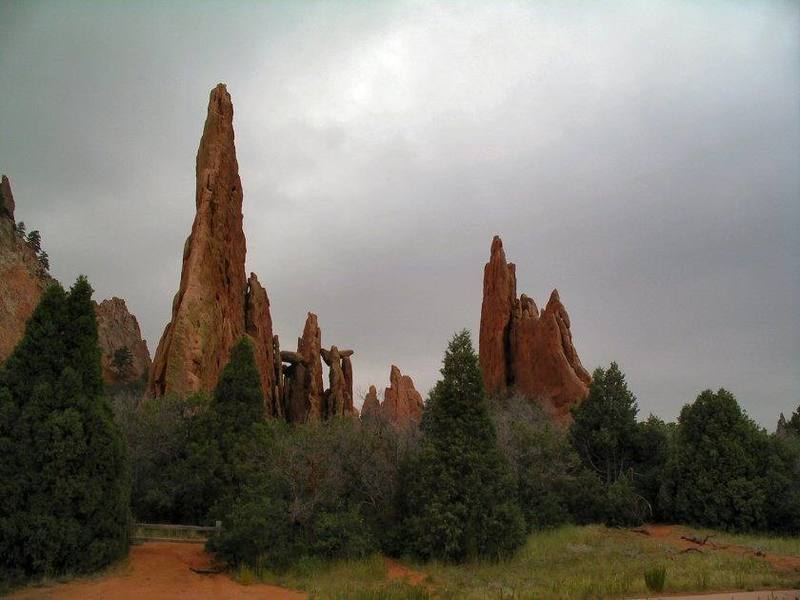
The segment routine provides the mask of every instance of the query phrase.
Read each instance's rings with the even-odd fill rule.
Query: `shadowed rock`
[[[95,305],[98,333],[98,342],[101,352],[101,363],[104,381],[108,383],[127,383],[137,381],[141,381],[146,378],[150,368],[151,362],[150,354],[145,341],[141,338],[141,331],[136,317],[128,311],[125,301],[121,298],[113,297]],[[126,347],[130,352],[132,361],[129,367],[121,370],[114,363],[115,352]]]

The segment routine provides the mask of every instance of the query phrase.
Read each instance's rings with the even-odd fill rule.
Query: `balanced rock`
[[[334,345],[329,350],[321,349],[321,356],[329,368],[329,388],[325,391],[323,416],[327,419],[344,416],[354,415],[352,383],[352,366],[350,360],[353,350],[340,350]]]
[[[36,307],[45,288],[55,281],[39,261],[36,252],[17,231],[14,216],[15,205],[8,178],[4,175],[0,181],[0,364],[6,359],[23,336],[26,323]]]
[[[140,328],[136,317],[128,311],[125,301],[117,296],[95,305],[98,331],[98,342],[101,352],[101,363],[104,381],[108,383],[127,383],[145,380],[149,372],[151,361],[150,354],[146,343],[142,338]],[[126,349],[130,360],[129,364],[119,360],[115,360],[115,354]]]
[[[242,191],[234,142],[233,106],[225,85],[219,84],[211,92],[204,129],[196,157],[196,213],[191,233],[185,243],[180,285],[173,302],[171,319],[165,329],[155,354],[149,384],[150,393],[158,396],[168,393],[183,395],[197,391],[213,389],[236,341],[247,333],[253,338],[265,401],[265,416],[281,416],[280,397],[276,395],[277,382],[269,304],[266,292],[253,274],[248,281],[245,275],[246,244],[242,224]]]
[[[500,238],[495,235],[491,247],[490,259],[484,270],[484,293],[481,318],[479,346],[480,365],[487,393],[500,395],[510,389],[521,393],[540,405],[556,422],[565,423],[570,420],[570,409],[586,397],[591,378],[582,365],[573,344],[569,316],[559,297],[558,291],[554,290],[544,310],[540,313],[534,301],[524,294],[516,298],[516,274],[514,264],[507,263]]]

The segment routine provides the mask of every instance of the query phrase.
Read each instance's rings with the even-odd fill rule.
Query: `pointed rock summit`
[[[385,388],[383,402],[379,403],[375,386],[370,386],[368,393],[365,397],[361,412],[362,419],[379,417],[391,423],[398,425],[418,424],[422,419],[423,401],[421,396],[414,386],[412,378],[407,375],[403,375],[397,366],[391,364],[390,375],[390,386]]]
[[[484,268],[484,285],[479,341],[479,357],[486,390],[491,393],[519,392],[536,402],[557,421],[564,423],[569,421],[571,407],[581,402],[587,394],[591,378],[582,365],[573,344],[569,316],[559,297],[558,291],[554,289],[544,310],[540,312],[533,300],[524,294],[517,298],[515,264],[507,263],[501,239],[496,235],[492,242],[489,261]]]
[[[166,327],[155,354],[149,384],[150,391],[157,396],[169,393],[185,394],[214,388],[222,369],[228,361],[231,348],[240,337],[247,333],[253,336],[265,400],[265,414],[278,417],[275,393],[275,377],[272,344],[272,328],[266,292],[253,275],[248,281],[245,275],[246,244],[242,224],[242,191],[234,142],[233,104],[224,84],[219,84],[211,91],[205,124],[196,159],[196,213],[191,232],[185,243],[180,287],[173,301],[171,320]]]
[[[151,358],[146,343],[142,338],[140,328],[136,317],[129,312],[124,299],[113,297],[103,301],[95,306],[98,331],[98,344],[101,350],[101,363],[104,381],[108,383],[128,383],[146,380],[151,364]],[[125,366],[117,365],[114,360],[116,352],[126,347],[130,354],[132,364]]]
[[[0,217],[5,217],[13,222],[15,218],[14,214],[15,210],[15,204],[9,180],[6,175],[2,175],[2,179],[0,179]]]

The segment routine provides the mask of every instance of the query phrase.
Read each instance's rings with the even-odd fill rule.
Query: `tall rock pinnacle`
[[[554,289],[544,310],[540,313],[534,301],[524,294],[517,298],[515,268],[513,264],[507,263],[500,238],[495,236],[491,248],[490,259],[484,269],[484,292],[481,318],[479,348],[480,365],[487,393],[504,393],[508,390],[518,391],[537,403],[556,420],[563,423],[569,421],[571,407],[581,402],[587,394],[591,378],[582,365],[573,345],[569,317],[559,297],[558,291]]]
[[[180,394],[213,389],[235,342],[247,332],[254,337],[258,365],[261,372],[267,415],[273,405],[274,364],[272,354],[272,336],[266,293],[254,277],[249,283],[245,275],[246,244],[242,226],[242,192],[234,143],[233,104],[224,84],[219,84],[211,91],[205,124],[196,159],[196,214],[190,235],[185,243],[180,287],[173,301],[171,321],[166,327],[155,354],[149,385],[150,391],[156,395],[173,392]]]

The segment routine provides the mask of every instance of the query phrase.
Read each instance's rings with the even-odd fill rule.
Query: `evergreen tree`
[[[433,389],[424,409],[422,422],[423,436],[419,453],[405,471],[406,482],[403,506],[404,516],[402,524],[410,552],[421,557],[458,561],[480,556],[497,557],[511,553],[524,541],[525,522],[516,499],[514,482],[508,465],[498,448],[494,426],[489,412],[478,362],[468,331],[464,330],[453,337],[446,352],[441,371],[442,378]]]
[[[182,495],[183,511],[190,518],[204,520],[225,520],[232,504],[240,494],[245,477],[248,447],[252,440],[254,424],[263,420],[264,414],[263,398],[259,373],[255,361],[252,343],[248,337],[243,337],[232,349],[229,361],[221,373],[208,410],[200,416],[192,426],[186,456],[182,466],[187,484]]]
[[[709,527],[745,530],[762,529],[767,527],[768,465],[771,454],[769,438],[742,410],[733,394],[721,388],[718,392],[703,391],[693,403],[684,406],[679,417],[674,450],[668,462],[664,481],[660,493],[660,501],[673,520]]]
[[[13,581],[41,575],[93,571],[122,556],[127,550],[129,535],[130,474],[124,444],[114,423],[108,403],[103,399],[95,315],[91,300],[92,290],[86,278],[80,277],[68,294],[56,283],[47,289],[27,325],[24,337],[0,371],[0,579]]]
[[[636,416],[638,409],[635,396],[629,391],[624,375],[616,363],[612,362],[607,370],[599,368],[594,371],[588,396],[578,407],[573,409],[573,423],[570,429],[570,436],[574,446],[587,466],[597,472],[607,485],[611,485],[628,470],[632,468],[634,463],[637,432]]]

